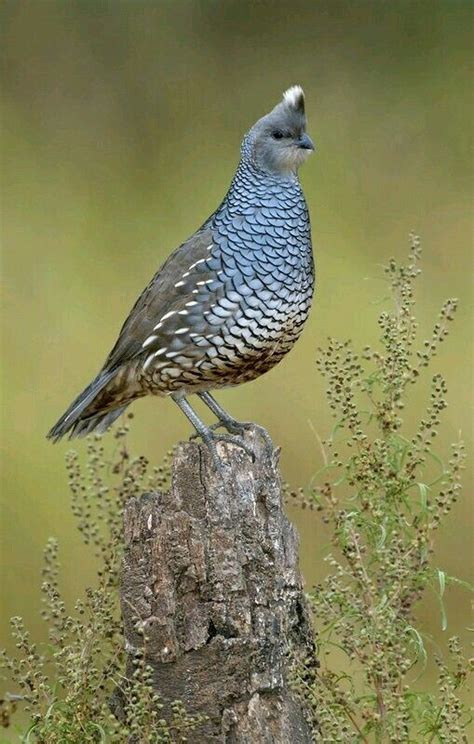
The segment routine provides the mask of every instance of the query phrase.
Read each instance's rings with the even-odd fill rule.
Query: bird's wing
[[[116,343],[105,362],[104,370],[113,370],[128,362],[144,350],[144,343],[152,337],[158,338],[177,325],[179,311],[184,311],[185,303],[193,300],[197,284],[203,284],[210,279],[212,275],[206,264],[214,245],[211,228],[205,226],[173,252],[156,274],[136,302],[122,328]]]

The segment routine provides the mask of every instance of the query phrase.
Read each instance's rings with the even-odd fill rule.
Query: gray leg
[[[218,419],[218,425],[221,425],[230,432],[236,434],[241,434],[253,425],[249,423],[242,423],[237,421],[226,412],[214,398],[211,394],[207,392],[198,393],[198,397],[205,403]],[[211,428],[215,428],[215,424],[214,426]]]
[[[217,469],[220,470],[220,463],[212,429],[204,424],[184,396],[173,395],[171,396],[194,427],[198,435],[208,447]],[[254,459],[252,451],[236,438],[229,435],[220,435],[218,439],[227,441],[240,447]]]
[[[204,424],[184,396],[172,395],[172,398],[195,428],[198,435],[208,444],[212,439],[212,433],[209,427]]]
[[[265,429],[250,422],[240,422],[236,420],[227,413],[214,398],[209,392],[198,393],[198,397],[205,403],[218,419],[218,422],[210,427],[213,430],[221,425],[233,434],[242,436],[245,431],[249,429],[257,428],[264,439],[268,448],[272,451],[273,447],[272,441]]]

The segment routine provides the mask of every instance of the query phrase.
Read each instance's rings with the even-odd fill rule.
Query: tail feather
[[[93,432],[100,434],[104,433],[112,424],[124,411],[128,405],[127,403],[119,408],[103,413],[94,414],[88,417],[78,419],[69,432],[69,438],[78,437],[83,437]]]
[[[87,409],[95,399],[104,389],[114,375],[114,372],[101,372],[92,382],[72,403],[63,415],[47,434],[47,438],[57,441],[69,433],[69,438],[85,436],[93,431],[101,433],[107,429],[124,410],[127,404],[111,410],[87,412]]]

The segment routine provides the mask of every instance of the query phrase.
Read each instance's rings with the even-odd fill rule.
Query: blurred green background
[[[437,452],[443,457],[460,430],[472,448],[470,317],[472,261],[471,55],[473,10],[472,2],[259,1],[39,1],[3,2],[1,53],[4,68],[2,147],[2,256],[4,281],[3,346],[3,447],[1,505],[2,580],[1,637],[8,644],[8,617],[16,613],[25,616],[37,639],[44,634],[38,611],[42,549],[49,535],[59,537],[65,597],[72,602],[93,575],[93,563],[74,529],[63,462],[68,443],[52,446],[44,435],[74,397],[98,370],[135,298],[168,253],[197,228],[222,198],[235,169],[242,134],[295,82],[305,86],[310,133],[319,148],[301,173],[311,213],[319,283],[311,320],[293,353],[263,379],[217,396],[237,418],[260,421],[282,447],[283,477],[295,486],[306,484],[322,462],[313,428],[323,438],[332,427],[322,381],[315,370],[316,349],[330,334],[362,344],[377,340],[378,300],[386,294],[379,266],[391,256],[405,257],[411,229],[421,233],[424,246],[424,269],[417,296],[422,338],[428,335],[441,302],[448,296],[460,297],[461,308],[451,334],[433,368],[446,376],[451,398]],[[146,399],[133,406],[132,449],[158,463],[167,449],[191,433],[188,422],[170,400]],[[468,580],[472,556],[472,508],[469,470],[463,497],[440,534],[435,561],[449,573]],[[325,570],[321,558],[328,539],[317,517],[290,509],[302,535],[302,566],[309,586]],[[463,591],[448,590],[448,632],[462,632],[468,623],[468,602]],[[441,640],[439,613],[432,598],[419,609],[424,629]],[[407,430],[428,400],[428,388],[421,385],[407,415]]]

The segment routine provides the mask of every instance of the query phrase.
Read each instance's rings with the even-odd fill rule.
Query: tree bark
[[[193,742],[301,744],[313,741],[304,702],[290,687],[289,680],[292,653],[303,659],[314,653],[312,630],[298,566],[298,537],[283,512],[278,457],[263,429],[251,427],[242,439],[255,454],[255,461],[240,447],[220,440],[217,445],[222,464],[221,473],[217,472],[205,445],[194,442],[180,443],[173,459],[171,489],[165,493],[146,493],[129,501],[124,517],[125,537],[121,599],[127,653],[131,654],[144,643],[146,660],[153,669],[153,683],[164,707],[160,717],[167,718],[172,701],[181,700],[189,715],[205,714],[208,720],[193,733]]]

